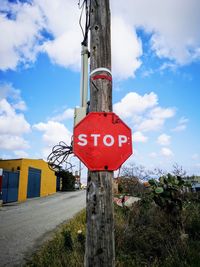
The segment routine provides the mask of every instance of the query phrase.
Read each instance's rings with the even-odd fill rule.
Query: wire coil
[[[72,149],[72,145],[68,146],[65,142],[61,141],[58,145],[56,145],[52,148],[52,152],[49,155],[47,159],[49,168],[54,171],[58,171],[62,169],[64,164],[65,164],[65,169],[67,170],[72,168],[73,167],[71,163],[68,161],[69,155],[73,153]]]

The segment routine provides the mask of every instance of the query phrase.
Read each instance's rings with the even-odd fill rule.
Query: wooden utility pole
[[[105,167],[105,171],[88,172],[87,202],[87,206],[86,210],[87,214],[86,244],[85,267],[112,267],[115,265],[114,240],[113,204],[112,191],[113,171],[106,171],[106,165]],[[109,0],[92,0],[90,10],[91,39],[90,40],[90,69],[91,73],[90,80],[90,112],[112,112],[112,86],[111,63],[111,48],[110,25],[110,7]]]

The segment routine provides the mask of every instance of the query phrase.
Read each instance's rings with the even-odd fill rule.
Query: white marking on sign
[[[103,139],[103,142],[105,146],[111,146],[115,143],[114,138],[112,135],[105,135]],[[108,139],[110,139],[110,142],[108,142]]]
[[[94,146],[97,146],[98,144],[98,143],[97,140],[98,142],[97,138],[100,137],[100,134],[91,134],[91,137],[94,137]]]
[[[126,143],[128,142],[128,137],[125,135],[118,135],[117,140],[111,135],[110,136],[109,134],[104,136],[102,141],[105,146],[110,147],[114,145],[116,141],[117,143],[118,141],[118,146],[121,147]],[[87,141],[88,135],[84,134],[80,134],[79,136],[78,134],[78,141],[80,142],[76,143],[80,146],[86,146],[88,143],[88,139]],[[99,138],[102,136],[99,134],[91,134],[90,137],[92,137],[93,141],[93,145],[96,147],[97,147],[99,143]]]
[[[85,134],[80,134],[78,137],[78,138],[80,142],[78,142],[78,145],[83,146],[87,145],[87,140],[84,138],[87,138],[87,135]]]
[[[128,140],[127,136],[123,135],[119,135],[118,138],[119,147],[122,147],[122,144],[127,142]]]

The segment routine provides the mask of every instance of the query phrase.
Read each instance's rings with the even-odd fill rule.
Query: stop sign
[[[106,170],[117,170],[129,157],[132,153],[132,137],[131,130],[115,113],[109,112],[110,113],[102,112],[91,112],[82,120],[76,125],[74,129],[73,150],[75,155],[87,166],[89,170],[95,171]]]

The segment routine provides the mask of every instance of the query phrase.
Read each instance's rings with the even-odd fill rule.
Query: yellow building
[[[24,201],[28,198],[43,196],[47,196],[56,192],[56,177],[54,172],[48,168],[48,164],[44,160],[40,159],[14,159],[10,160],[0,160],[0,168],[2,168],[4,173],[3,178],[3,195],[8,194],[6,195],[11,199],[13,198],[10,195],[16,194],[17,201]],[[4,202],[9,202],[8,200]]]

